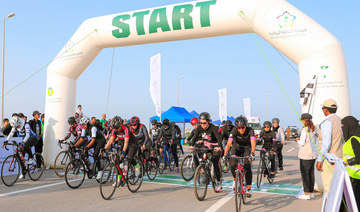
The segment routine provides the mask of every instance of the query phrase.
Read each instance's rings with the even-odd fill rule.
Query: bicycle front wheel
[[[146,165],[147,167],[146,172],[149,180],[153,181],[156,177],[158,172],[158,165],[155,160],[149,160],[148,162],[147,160],[147,165]]]
[[[114,163],[109,163],[104,167],[103,172],[100,179],[100,193],[103,198],[103,199],[108,200],[112,197],[115,192],[115,190],[120,182],[120,181],[117,180],[117,176],[118,176],[116,167]]]
[[[185,181],[189,181],[193,179],[194,175],[194,171],[196,167],[194,167],[193,155],[187,155],[182,161],[180,167],[180,172],[181,176]]]
[[[166,168],[166,164],[164,152],[162,152],[159,156],[159,161],[158,159],[159,163],[159,173],[162,174],[163,174],[163,173]]]
[[[70,154],[69,152],[64,150],[65,151],[61,151],[56,157],[54,163],[54,168],[55,174],[59,177],[64,177],[65,173],[65,170],[67,165],[70,161],[71,159]]]
[[[44,161],[44,160],[41,154],[39,153],[35,153],[34,156],[34,161],[36,161],[32,164],[28,164],[28,173],[30,178],[34,181],[35,181],[39,180],[42,175],[45,168]]]
[[[109,164],[110,162],[109,158],[104,156],[103,156],[99,158],[100,162],[100,166],[101,170],[103,170],[105,166]],[[96,173],[98,173],[100,170],[99,171],[96,165],[97,164],[94,164],[95,172]],[[99,184],[100,182],[100,181],[96,176],[96,180]],[[94,163],[96,163],[95,161]]]
[[[257,173],[257,186],[259,189],[262,181],[263,172],[264,170],[263,167],[263,161],[264,160],[260,159],[258,168]]]
[[[236,212],[242,211],[241,210],[242,199],[241,201],[242,194],[241,179],[241,176],[239,172],[236,173],[235,184],[235,193],[234,198],[235,196],[235,202]]]
[[[70,162],[67,166],[65,172],[65,181],[68,186],[73,189],[79,188],[82,184],[84,181],[86,173],[85,167],[84,165],[80,159],[74,159],[70,161]]]
[[[20,174],[20,164],[19,160],[14,156],[16,155],[11,155],[7,157],[3,162],[1,170],[1,176],[2,182],[7,186],[13,186],[18,179]]]
[[[206,170],[204,165],[200,165],[196,168],[194,176],[194,193],[196,198],[200,201],[204,200],[205,196],[206,196],[208,184],[209,184]]]
[[[131,191],[133,193],[137,192],[141,185],[143,181],[144,171],[143,166],[140,160],[138,159],[136,159],[136,165],[131,164],[131,162],[128,163],[127,181],[127,186],[130,192]]]

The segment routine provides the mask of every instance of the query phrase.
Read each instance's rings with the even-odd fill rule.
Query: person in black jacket
[[[42,154],[43,150],[43,141],[42,136],[43,138],[42,131],[42,127],[41,123],[40,118],[41,113],[39,111],[35,110],[32,115],[33,115],[34,119],[30,120],[29,123],[31,129],[38,137],[38,141],[36,145],[35,146],[35,152]],[[40,156],[37,156],[36,161],[40,164],[36,164],[38,165],[39,168],[41,164],[41,160]]]
[[[265,121],[263,125],[264,129],[264,130],[261,131],[260,136],[263,140],[264,144],[263,143],[263,148],[271,152],[270,163],[271,161],[271,172],[269,176],[272,177],[274,177],[275,172],[275,153],[277,152],[276,145],[276,135],[273,130],[272,132],[271,129],[272,125],[270,121]]]
[[[175,137],[176,137],[175,141],[179,146],[182,153],[183,156],[184,154],[184,153],[181,143],[182,136],[181,134],[181,130],[179,126],[178,125],[177,126],[175,122],[171,122],[172,126],[173,125],[175,129]]]
[[[176,171],[179,172],[178,159],[177,150],[176,133],[175,128],[172,124],[171,126],[169,119],[165,119],[164,118],[163,123],[160,129],[160,133],[159,137],[162,142],[163,140],[163,145],[165,145],[168,147],[166,148],[171,148],[172,154],[174,158],[176,167]],[[162,152],[162,148],[160,148],[160,155]]]

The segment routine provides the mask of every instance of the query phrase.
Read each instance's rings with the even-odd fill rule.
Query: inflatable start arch
[[[47,69],[47,87],[45,112],[46,116],[45,125],[45,147],[44,156],[46,164],[52,165],[59,150],[56,145],[55,139],[64,137],[68,127],[66,118],[73,115],[76,101],[76,80],[99,53],[104,48],[134,45],[217,36],[245,33],[250,33],[251,29],[293,61],[299,66],[300,87],[304,88],[314,75],[318,77],[316,90],[312,100],[312,108],[308,108],[309,104],[302,107],[303,112],[309,110],[313,115],[315,123],[320,123],[324,117],[320,105],[326,98],[333,98],[338,102],[339,108],[338,114],[342,116],[349,115],[350,111],[347,71],[342,47],[338,40],[325,29],[303,13],[284,0],[204,0],[198,1],[99,17],[86,20],[75,33]]]

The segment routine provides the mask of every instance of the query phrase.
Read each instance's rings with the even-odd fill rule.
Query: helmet
[[[163,125],[170,125],[170,123],[169,119],[165,118],[163,121]]]
[[[171,125],[175,125],[175,122],[173,121],[170,122]]]
[[[237,117],[235,120],[235,125],[238,127],[247,126],[247,118],[241,115],[242,116]]]
[[[279,123],[280,122],[279,118],[273,118],[272,121],[272,123]]]
[[[265,121],[263,124],[263,126],[269,126],[271,128],[272,127],[272,123],[269,121]]]
[[[104,123],[104,127],[108,127],[109,126],[109,122],[108,121]]]
[[[111,120],[111,124],[112,128],[117,129],[121,127],[123,122],[123,121],[120,116],[116,116]]]
[[[228,120],[223,120],[222,123],[222,125],[225,125],[227,121]]]
[[[232,125],[233,124],[231,120],[228,120],[224,123],[227,125]]]
[[[138,125],[140,123],[140,119],[136,116],[135,116],[131,118],[130,121],[130,125]]]
[[[191,121],[191,125],[195,125],[199,122],[198,118],[194,117],[196,118],[192,118]]]
[[[12,127],[17,128],[19,125],[21,130],[22,129],[25,123],[25,120],[16,116],[14,116],[11,118],[10,125]]]
[[[80,122],[80,125],[88,124],[90,121],[91,120],[87,117],[85,116],[81,118],[79,124]]]
[[[157,125],[158,121],[155,119],[154,118],[151,122],[152,125]]]
[[[208,121],[210,121],[211,118],[210,114],[206,112],[202,112],[199,116],[199,119],[204,119]]]
[[[68,123],[69,125],[77,123],[76,122],[75,116],[74,118],[73,116],[68,118]]]

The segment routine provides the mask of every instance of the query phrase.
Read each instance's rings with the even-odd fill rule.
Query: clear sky
[[[108,113],[108,118],[118,115],[127,118],[137,114],[147,125],[149,117],[156,114],[149,92],[149,58],[160,52],[162,56],[162,96],[163,111],[177,103],[176,92],[177,77],[184,76],[180,83],[180,105],[191,111],[195,109],[197,112],[208,111],[214,120],[218,119],[218,89],[227,87],[228,91],[228,115],[237,116],[244,113],[243,98],[251,97],[251,112],[253,116],[259,116],[264,122],[266,114],[266,97],[269,92],[269,118],[276,117],[280,118],[282,126],[293,125],[300,125],[295,114],[256,44],[251,34],[238,35],[126,47],[116,48]],[[9,90],[40,69],[44,69],[11,92],[5,96],[5,117],[9,117],[14,112],[22,112],[31,117],[33,109],[44,113],[46,88],[46,65],[54,58],[84,20],[99,16],[184,2],[185,0],[168,0],[154,1],[144,0],[120,1],[110,0],[102,1],[46,0],[20,1],[2,0],[0,4],[0,19],[13,12],[17,15],[6,22],[5,92]],[[360,100],[358,92],[360,91],[359,38],[360,32],[358,10],[360,2],[353,0],[344,1],[322,0],[313,1],[307,0],[288,0],[292,4],[316,21],[337,37],[343,46],[347,61],[352,112],[355,117],[360,118]],[[104,49],[78,80],[77,97],[77,104],[82,104],[85,115],[100,117],[106,109],[110,71],[113,49]],[[268,43],[258,37],[265,52],[296,108],[300,114],[299,93],[299,79],[297,74]],[[296,69],[296,65],[291,63]]]

